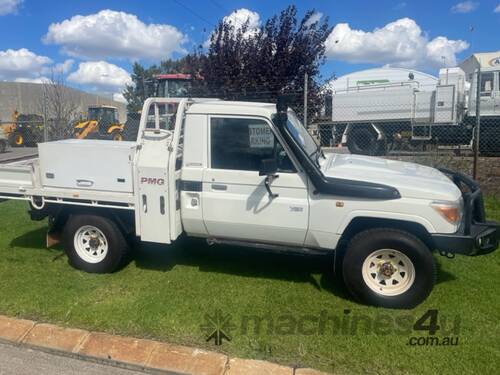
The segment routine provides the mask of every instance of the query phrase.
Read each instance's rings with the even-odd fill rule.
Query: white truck
[[[327,146],[341,143],[347,146],[351,153],[366,155],[383,155],[390,151],[399,151],[405,148],[415,149],[421,145],[472,146],[476,124],[477,77],[480,73],[481,81],[479,87],[481,130],[479,149],[483,155],[500,154],[500,144],[497,140],[500,136],[500,63],[467,75],[460,67],[440,69],[438,83],[434,90],[421,89],[419,82],[411,78],[406,81],[350,87],[331,96],[331,118],[317,125],[322,145]]]
[[[221,101],[213,99],[185,99],[149,98],[144,104],[137,142],[116,142],[101,140],[66,140],[39,144],[39,160],[0,166],[0,198],[28,200],[33,220],[49,218],[48,245],[52,245],[61,238],[71,266],[89,272],[113,272],[123,261],[132,239],[169,245],[183,233],[189,236],[206,238],[210,244],[233,244],[279,251],[331,255],[335,265],[342,270],[344,281],[353,295],[365,303],[394,308],[407,308],[417,305],[427,297],[434,285],[436,269],[432,251],[451,257],[455,254],[475,255],[494,251],[499,245],[499,224],[486,221],[481,191],[475,182],[463,175],[418,165],[363,156],[331,154],[325,156],[293,112],[280,100],[277,104]]]

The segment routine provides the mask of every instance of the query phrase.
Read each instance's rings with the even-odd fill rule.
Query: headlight
[[[461,197],[460,200],[456,202],[444,202],[438,201],[431,203],[431,207],[439,213],[444,219],[453,224],[457,224],[461,221],[463,214],[463,200]]]

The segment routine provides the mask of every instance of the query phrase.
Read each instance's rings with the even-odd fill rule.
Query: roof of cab
[[[271,117],[276,111],[276,105],[271,103],[235,101],[227,101],[211,99],[196,101],[191,105],[187,111],[187,114],[206,114],[229,115],[237,115],[256,116]]]

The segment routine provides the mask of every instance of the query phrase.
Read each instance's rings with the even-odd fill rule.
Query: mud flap
[[[49,248],[55,246],[61,242],[61,232],[59,231],[55,231],[50,229],[47,231],[46,238],[46,247]]]

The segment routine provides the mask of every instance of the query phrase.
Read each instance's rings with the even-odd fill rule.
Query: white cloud
[[[127,103],[127,101],[124,96],[123,93],[114,93],[113,96],[113,100],[122,103]]]
[[[323,13],[319,12],[314,12],[312,15],[305,24],[305,26],[310,26],[320,21],[323,16]]]
[[[0,51],[0,79],[7,80],[13,80],[17,78],[38,78],[52,61],[51,59],[45,56],[38,55],[28,49],[22,48],[18,50],[9,49],[4,51]]]
[[[327,57],[334,59],[355,63],[367,63],[382,64],[393,66],[433,68],[443,66],[443,59],[449,67],[456,64],[456,55],[469,47],[468,42],[461,40],[450,40],[442,35],[430,40],[413,19],[403,18],[388,24],[381,28],[377,28],[372,31],[354,30],[346,23],[340,23],[335,26],[325,43]]]
[[[475,10],[476,10],[479,5],[479,3],[478,2],[468,1],[463,1],[465,2],[460,2],[451,7],[451,11],[454,13],[469,13]]]
[[[65,74],[69,72],[73,66],[74,62],[74,60],[72,59],[68,59],[64,61],[64,62],[56,64],[54,68],[54,70],[63,74]]]
[[[495,13],[500,13],[500,4],[498,5],[497,6],[494,10]]]
[[[467,42],[460,40],[450,40],[442,36],[440,36],[435,38],[426,45],[426,56],[429,62],[436,66],[441,66],[444,64],[447,66],[455,66],[457,63],[456,54],[465,50],[470,46]]]
[[[39,84],[48,83],[50,82],[50,79],[46,77],[31,78],[21,77],[20,78],[16,78],[14,81],[16,82],[33,83]]]
[[[248,32],[255,32],[260,26],[260,17],[258,13],[245,8],[241,8],[226,16],[223,18],[224,22],[230,23],[234,25],[237,30],[241,28],[247,21],[248,23]]]
[[[73,83],[90,86],[95,91],[99,90],[115,92],[124,88],[126,84],[131,84],[131,79],[130,74],[124,69],[113,64],[103,61],[92,61],[90,62],[84,62],[80,63],[76,71],[68,75],[67,80]]]
[[[62,46],[62,50],[70,56],[93,59],[102,59],[112,57],[134,59],[159,59],[171,56],[173,52],[185,52],[181,45],[188,40],[185,35],[173,26],[165,24],[145,24],[134,15],[107,9],[87,16],[76,15],[59,23],[52,23],[42,41],[48,44],[56,44]]]
[[[224,22],[229,23],[233,25],[236,32],[240,30],[248,21],[247,30],[243,36],[243,37],[247,38],[255,35],[258,31],[261,24],[260,17],[258,13],[245,8],[241,8],[222,18]],[[203,43],[203,47],[208,48],[210,44],[210,39],[214,33],[212,32],[210,37]]]
[[[24,0],[0,0],[0,16],[15,13],[17,13],[19,7],[23,1]]]

